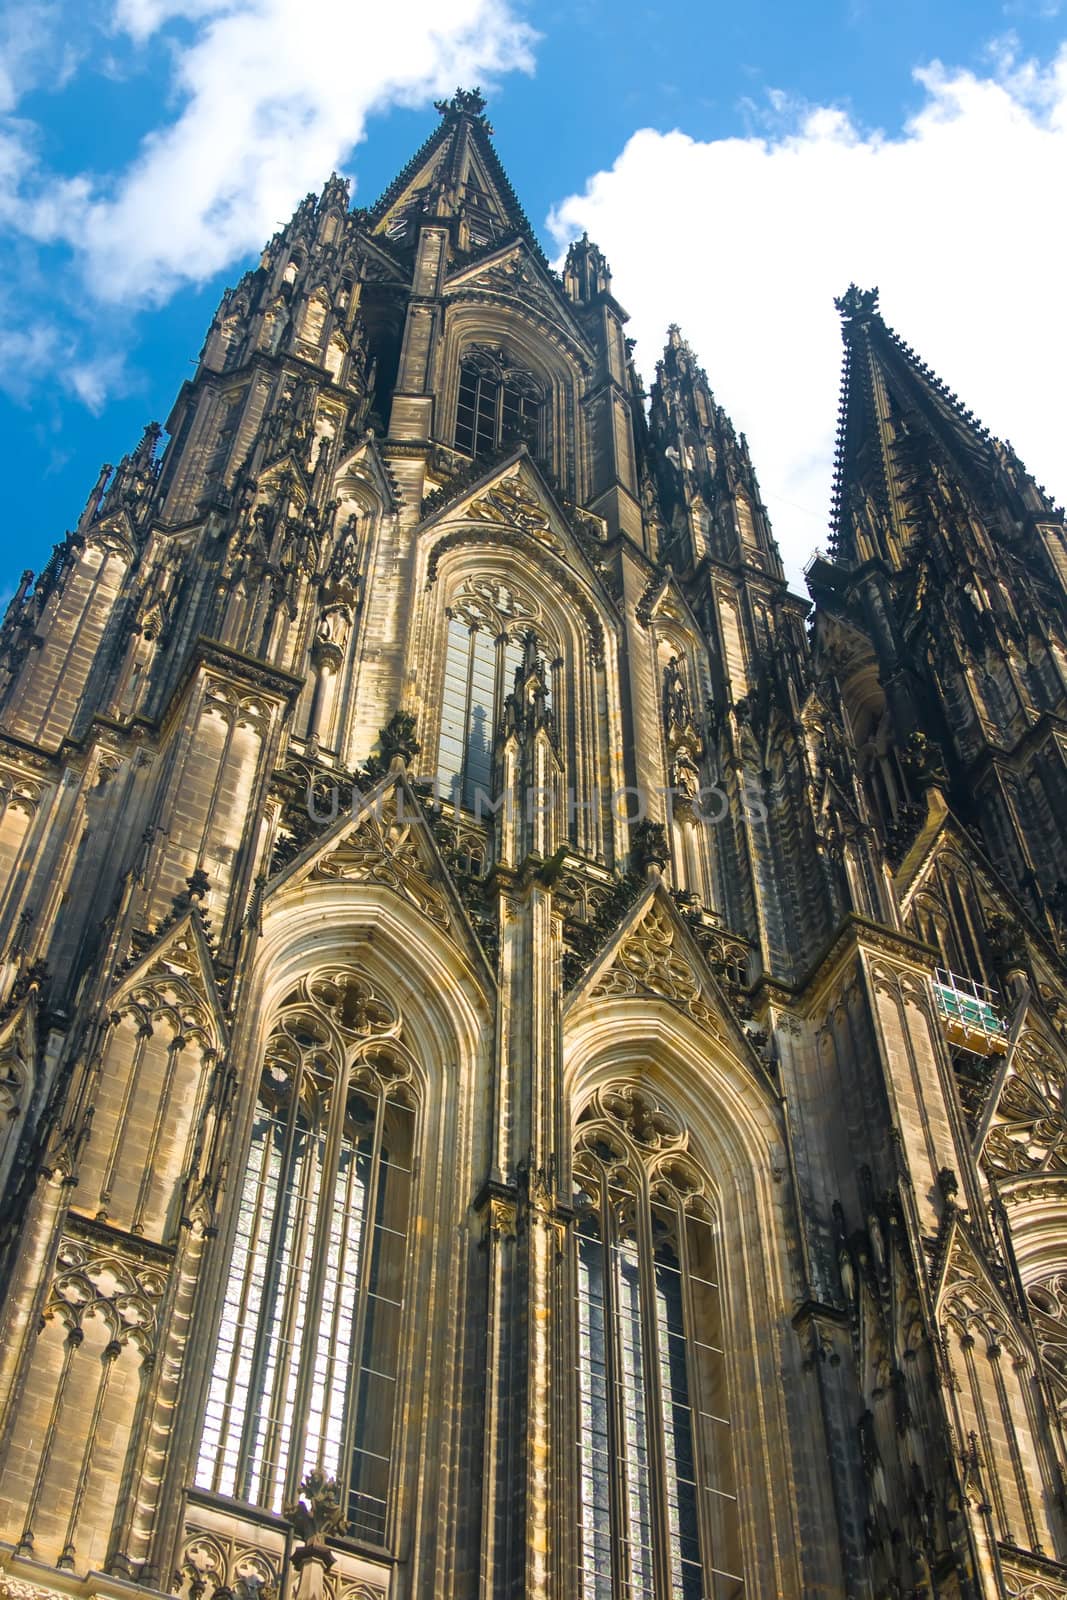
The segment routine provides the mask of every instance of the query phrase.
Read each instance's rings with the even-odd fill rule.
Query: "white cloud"
[[[29,328],[0,326],[0,389],[20,404],[26,401],[39,373],[52,370],[61,341],[58,329],[52,323],[40,322]]]
[[[103,301],[163,301],[183,282],[203,280],[261,245],[309,188],[316,188],[363,137],[367,115],[397,104],[412,104],[515,68],[531,69],[533,34],[503,0],[416,0],[373,8],[347,0],[117,0],[112,23],[141,44],[166,23],[181,18],[186,29],[170,39],[178,114],[149,135],[128,168],[104,184],[86,175],[62,182],[38,173],[36,182],[25,180],[4,209],[25,233],[42,242],[67,242],[82,258],[89,289]]]
[[[231,0],[116,0],[114,18],[116,26],[142,43],[169,20],[177,18],[195,22],[236,9]]]
[[[111,353],[106,355],[71,360],[65,370],[65,381],[68,387],[93,415],[101,414],[109,398],[122,388],[126,381],[125,357],[120,353]]]
[[[52,77],[61,82],[67,66],[64,54],[55,47],[59,8],[58,0],[19,0],[0,9],[0,113],[9,112],[23,95],[40,81]]]
[[[61,358],[63,385],[94,412],[127,380],[121,357],[99,352],[101,328],[124,342],[137,307],[165,301],[180,285],[204,280],[259,248],[305,193],[345,163],[372,113],[450,93],[458,83],[488,82],[511,69],[531,70],[535,34],[512,10],[512,0],[414,0],[372,9],[361,0],[0,0],[0,224],[7,235],[0,331],[0,388],[24,401]],[[121,168],[110,173],[50,170],[43,156],[51,141],[19,106],[34,88],[58,93],[81,63],[112,77],[169,62],[170,79],[159,84],[159,122]],[[79,272],[57,272],[65,249],[73,253]],[[122,116],[119,102],[100,113]]]
[[[706,368],[718,399],[748,435],[765,499],[794,582],[810,549],[825,542],[841,348],[833,299],[854,279],[863,286],[879,284],[885,317],[994,432],[1011,439],[1035,475],[1060,497],[1067,494],[1067,321],[1063,314],[1067,221],[1063,203],[1067,156],[1067,46],[1051,64],[1016,63],[1008,43],[996,50],[988,77],[932,64],[917,72],[923,103],[898,137],[864,130],[839,107],[797,107],[775,96],[776,131],[763,136],[700,142],[678,132],[638,131],[613,165],[556,208],[549,225],[560,245],[584,229],[606,250],[648,380],[669,322],[677,320]]]
[[[128,387],[125,357],[120,351],[88,356],[80,351],[77,336],[70,328],[42,313],[19,326],[16,309],[7,303],[0,303],[0,391],[19,404],[28,404],[40,383],[54,381],[95,415],[101,414],[108,399]]]

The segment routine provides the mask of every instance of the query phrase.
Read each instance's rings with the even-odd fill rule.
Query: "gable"
[[[279,873],[265,891],[264,902],[307,884],[372,884],[391,892],[415,908],[421,916],[463,949],[483,977],[496,982],[416,796],[401,773],[391,773],[358,802],[353,812],[311,843]]]
[[[629,911],[565,1004],[565,1014],[573,1013],[587,1002],[602,1002],[612,998],[663,999],[692,1019],[703,1031],[764,1072],[753,1043],[738,1020],[697,942],[661,882],[650,886]]]
[[[613,615],[615,608],[598,563],[601,520],[582,511],[572,520],[563,511],[523,445],[512,457],[481,475],[473,484],[445,485],[426,503],[429,514],[423,520],[424,536],[433,536],[426,555],[426,584],[434,584],[444,552],[461,544],[500,544],[521,550],[543,569],[548,561],[554,584],[563,586],[582,614],[598,652],[603,650],[603,617]]]
[[[398,485],[389,465],[383,458],[378,440],[373,433],[368,433],[357,445],[342,456],[334,471],[334,483],[338,491],[358,485],[382,506],[386,513],[396,511],[401,498]]]
[[[942,1324],[953,1316],[965,1318],[970,1310],[979,1310],[1005,1326],[1017,1325],[1014,1310],[985,1255],[973,1236],[966,1217],[954,1209],[950,1214],[940,1253],[940,1270],[935,1270],[933,1294],[938,1320]]]
[[[981,914],[986,922],[998,917],[1022,930],[1025,935],[1024,943],[1042,992],[1047,981],[1054,989],[1060,980],[1043,930],[1039,929],[976,841],[964,830],[936,789],[931,791],[927,819],[896,873],[896,886],[901,912],[907,922],[920,908],[924,895],[930,905],[940,904],[939,891],[932,882],[940,866],[961,867],[973,885]]]
[[[187,1035],[194,1031],[201,1033],[206,1047],[216,1051],[221,1050],[227,1037],[224,1007],[216,985],[213,960],[204,934],[200,910],[192,905],[163,928],[128,967],[108,999],[108,1010],[117,1009],[133,997],[150,993],[166,998],[181,1019],[180,1031]]]
[[[548,333],[547,324],[565,335],[570,351],[583,367],[589,367],[593,359],[593,352],[558,285],[552,281],[524,240],[518,239],[475,262],[458,264],[444,282],[445,302],[467,298],[482,298],[510,302],[518,309],[532,313],[541,333]]]
[[[448,146],[438,136],[428,144],[433,147],[420,152],[402,176],[404,182],[390,199],[389,191],[377,207],[372,236],[394,240],[404,237],[408,218],[424,204],[445,168],[448,155]]]

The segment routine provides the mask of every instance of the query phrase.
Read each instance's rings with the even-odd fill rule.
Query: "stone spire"
[[[716,401],[706,374],[677,325],[672,324],[652,389],[650,427],[655,474],[669,523],[664,553],[679,570],[707,556],[724,561],[750,562],[781,579],[783,570],[744,434],[738,434],[725,410]]]

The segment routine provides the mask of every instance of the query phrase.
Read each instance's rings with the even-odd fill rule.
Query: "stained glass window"
[[[448,625],[438,762],[438,787],[441,798],[489,818],[494,801],[493,758],[498,729],[507,695],[513,690],[516,670],[523,661],[523,643],[519,630],[496,632],[492,618],[479,618],[468,607],[463,616],[452,616]]]
[[[278,1512],[315,1466],[341,1483],[351,1534],[375,1544],[385,1543],[402,1334],[415,1115],[406,1058],[390,1010],[353,974],[343,971],[303,984],[285,1006],[268,1045],[241,1192],[199,1457],[196,1481],[203,1487]]]
[[[460,370],[454,442],[457,450],[474,457],[491,454],[496,448],[525,441],[535,455],[543,452],[544,390],[532,375],[510,361],[504,352],[472,347],[464,355]]]
[[[638,1091],[625,1087],[601,1091],[580,1124],[576,1160],[578,1225],[576,1230],[578,1453],[581,1600],[741,1600],[744,1594],[718,1265],[717,1224],[699,1170],[685,1151],[685,1132],[667,1112],[654,1108]]]

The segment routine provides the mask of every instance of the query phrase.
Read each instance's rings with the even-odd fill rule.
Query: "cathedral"
[[[605,256],[584,236],[552,270],[501,166],[479,92],[456,91],[418,152],[373,207],[355,210],[339,177],[306,200],[222,302],[169,418],[98,479],[76,526],[11,601],[0,644],[0,1600],[1063,1600],[1067,1595],[1067,538],[1063,511],[885,321],[876,290],[850,287],[839,300],[844,360],[831,534],[806,571],[811,599],[790,592],[748,451],[677,327],[644,393]]]

